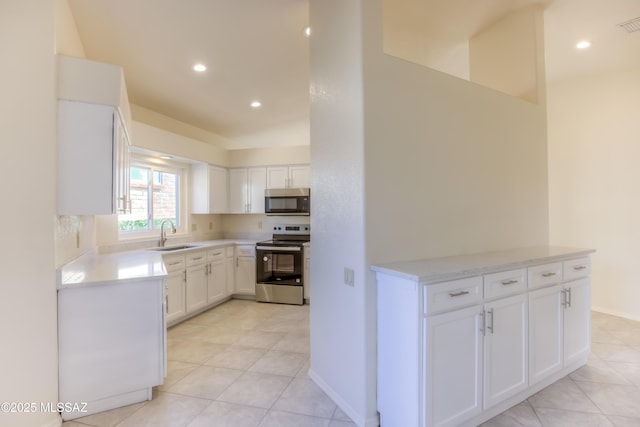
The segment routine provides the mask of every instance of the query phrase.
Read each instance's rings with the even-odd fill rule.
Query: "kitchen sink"
[[[199,246],[191,245],[177,245],[179,246],[161,247],[152,249],[152,250],[161,251],[174,251],[178,250],[194,248],[198,247]]]

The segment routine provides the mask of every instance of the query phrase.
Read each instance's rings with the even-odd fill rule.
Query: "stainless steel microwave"
[[[285,189],[265,189],[265,213],[272,216],[281,215],[293,216],[291,215],[310,216],[310,188],[287,188]]]

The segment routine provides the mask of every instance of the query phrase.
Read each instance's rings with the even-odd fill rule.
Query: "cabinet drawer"
[[[248,256],[252,257],[255,256],[255,246],[245,245],[241,245],[243,246],[236,246],[236,252],[237,256]]]
[[[530,267],[528,269],[528,282],[529,288],[537,288],[561,282],[563,279],[563,262],[557,262],[555,263],[551,263]]]
[[[201,264],[206,262],[206,252],[204,251],[197,251],[189,253],[186,256],[186,263],[187,267],[194,265]]]
[[[589,276],[591,272],[590,259],[589,257],[584,257],[575,259],[572,260],[564,261],[563,265],[563,269],[564,279],[566,281]]]
[[[185,255],[171,255],[169,256],[163,256],[163,260],[167,273],[183,270],[185,269]]]
[[[226,254],[225,248],[214,248],[216,249],[211,249],[207,251],[207,260],[210,261],[217,261],[224,260],[225,258],[225,252]]]
[[[225,248],[226,252],[226,257],[233,257],[234,255],[234,246],[229,246]]]
[[[527,272],[526,268],[520,268],[522,269],[510,270],[496,273],[486,274],[484,277],[484,299],[490,299],[515,294],[526,291],[527,287]]]
[[[483,295],[483,278],[479,276],[429,285],[425,285],[424,298],[424,313],[428,315],[461,307],[482,303]]]

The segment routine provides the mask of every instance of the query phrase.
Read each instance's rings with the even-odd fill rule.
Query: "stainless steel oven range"
[[[304,267],[303,250],[303,243],[310,241],[310,226],[306,224],[280,224],[273,227],[274,233],[271,240],[256,243],[256,300],[262,302],[304,305],[304,280],[303,271]]]

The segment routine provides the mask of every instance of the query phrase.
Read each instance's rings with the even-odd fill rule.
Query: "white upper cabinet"
[[[228,208],[227,197],[228,193],[227,186],[227,170],[219,167],[202,164],[192,165],[192,214],[201,214],[226,213]]]
[[[266,168],[243,168],[239,169],[229,169],[229,206],[228,213],[264,213],[264,191],[266,187]]]
[[[58,215],[80,215],[125,213],[130,210],[129,179],[129,155],[130,141],[128,129],[131,118],[124,80],[121,67],[67,56],[58,56]]]
[[[293,165],[289,166],[285,166],[267,167],[267,188],[293,188],[310,187],[310,167],[307,165]]]

